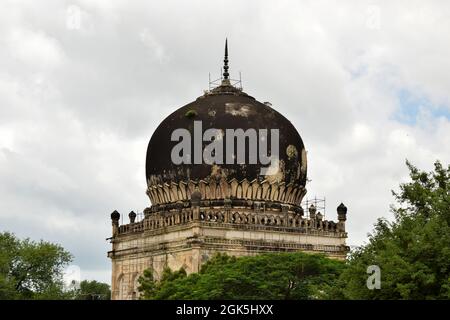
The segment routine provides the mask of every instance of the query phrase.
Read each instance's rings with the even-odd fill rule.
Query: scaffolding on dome
[[[214,80],[211,80],[211,75],[209,72],[209,91],[213,90],[213,89],[218,87],[221,86],[224,79],[223,75],[219,78]],[[242,91],[243,90],[242,81],[241,72],[239,72],[239,79],[227,79],[230,83],[230,85]],[[219,74],[222,74],[222,70],[221,68],[221,73]]]
[[[326,214],[326,197],[322,198],[324,199],[315,197],[312,199],[307,199],[303,201],[302,200],[301,206],[304,210],[306,217],[310,218],[309,217],[309,209],[312,205],[316,208],[316,212],[319,213],[319,212],[323,215],[323,219],[325,220]]]

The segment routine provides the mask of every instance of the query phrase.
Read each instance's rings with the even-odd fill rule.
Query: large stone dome
[[[153,205],[186,202],[190,202],[192,194],[197,191],[196,196],[199,200],[221,200],[228,199],[249,201],[256,200],[263,200],[275,203],[284,203],[298,206],[306,191],[305,186],[307,170],[306,161],[306,154],[303,142],[295,127],[283,116],[268,104],[259,102],[225,80],[221,85],[172,113],[158,126],[149,142],[146,161],[147,192]],[[178,129],[186,129],[190,134],[191,140],[200,139],[194,125],[201,123],[201,135],[207,130],[213,128],[225,133],[230,129],[241,129],[245,132],[249,129],[253,129],[257,132],[266,128],[269,137],[272,129],[278,129],[279,135],[278,161],[273,162],[269,165],[250,163],[248,153],[244,164],[237,164],[236,155],[232,164],[225,160],[230,150],[225,150],[226,141],[224,141],[223,162],[208,164],[203,161],[199,164],[194,164],[194,155],[188,153],[187,158],[191,162],[178,164],[174,163],[171,152],[180,140],[172,141],[172,133]],[[267,156],[272,153],[271,140],[266,143],[268,151]],[[246,140],[246,153],[250,152],[249,140]],[[195,152],[194,141],[189,151]],[[202,141],[202,149],[210,143]]]
[[[136,280],[147,268],[151,268],[156,280],[160,279],[167,267],[176,270],[183,266],[187,273],[199,272],[203,264],[215,253],[219,252],[234,256],[250,256],[270,252],[304,252],[324,254],[344,261],[349,249],[344,242],[347,235],[345,229],[347,209],[342,203],[338,208],[338,222],[327,220],[317,209],[324,210],[324,200],[305,201],[306,216],[301,204],[306,192],[305,186],[307,175],[306,153],[302,139],[290,121],[273,109],[269,103],[262,103],[243,92],[239,81],[229,79],[228,66],[228,50],[226,39],[222,78],[209,83],[215,88],[175,111],[162,121],[153,134],[148,145],[146,163],[147,194],[152,205],[144,209],[144,218],[140,219],[133,211],[129,213],[129,223],[119,225],[120,215],[116,210],[111,214],[112,226],[112,250],[107,253],[112,261],[112,299],[136,299]]]

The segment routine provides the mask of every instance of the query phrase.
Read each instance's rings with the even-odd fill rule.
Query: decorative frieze
[[[224,180],[196,181],[191,180],[187,182],[182,181],[178,183],[173,182],[169,183],[150,185],[147,189],[147,193],[153,205],[167,204],[180,202],[186,202],[191,200],[191,195],[196,191],[200,193],[202,200],[238,199],[276,202],[294,205],[300,205],[303,198],[306,193],[306,189],[303,186],[295,185],[291,183],[287,185],[283,182],[271,182],[267,180],[260,181],[256,179],[250,182],[246,179],[239,181],[233,178],[229,181]]]

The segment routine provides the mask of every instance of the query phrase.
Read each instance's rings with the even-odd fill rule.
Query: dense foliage
[[[90,281],[86,280],[80,281],[80,287],[75,293],[75,298],[79,300],[110,300],[111,296],[110,286],[108,284],[100,282],[94,280]]]
[[[22,240],[18,239],[11,232],[0,233],[0,299],[65,299],[71,295],[63,291],[63,284],[62,277],[64,268],[71,260],[71,255],[60,246],[45,241],[35,242],[28,239]]]
[[[144,299],[311,299],[320,297],[329,287],[333,286],[344,264],[343,262],[327,258],[321,255],[298,252],[296,253],[274,253],[236,258],[222,254],[217,254],[204,264],[199,273],[187,275],[183,269],[173,272],[169,269],[165,269],[160,282],[154,281],[151,271],[147,270],[139,280]]]
[[[334,297],[352,299],[450,299],[450,167],[444,168],[439,161],[435,163],[433,172],[428,173],[419,170],[407,161],[410,172],[411,181],[400,185],[400,192],[392,192],[399,205],[391,207],[395,218],[393,222],[389,222],[384,219],[379,219],[373,232],[369,237],[367,244],[352,252],[348,261],[348,266],[341,276],[340,280],[341,292]],[[368,265],[378,265],[381,270],[381,289],[369,290],[366,285]]]

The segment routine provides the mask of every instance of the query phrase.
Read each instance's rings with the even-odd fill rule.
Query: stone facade
[[[230,200],[223,205],[207,207],[205,202],[193,199],[187,208],[182,205],[177,208],[156,208],[161,211],[147,210],[144,220],[136,222],[134,215],[130,215],[130,223],[119,226],[119,216],[117,212],[113,213],[112,218],[113,229],[112,248],[108,255],[112,260],[112,299],[137,299],[139,295],[137,288],[138,284],[137,280],[146,268],[152,268],[157,279],[166,265],[174,270],[184,267],[188,273],[198,272],[202,264],[217,251],[237,256],[253,255],[265,252],[284,252],[301,251],[315,253],[323,253],[338,259],[344,259],[348,249],[345,243],[346,234],[345,229],[346,209],[343,205],[338,208],[338,222],[322,220],[322,215],[313,207],[309,207],[309,218],[304,218],[302,212],[295,212],[291,206],[285,205],[279,207],[256,201],[248,201],[246,205],[234,203]]]

